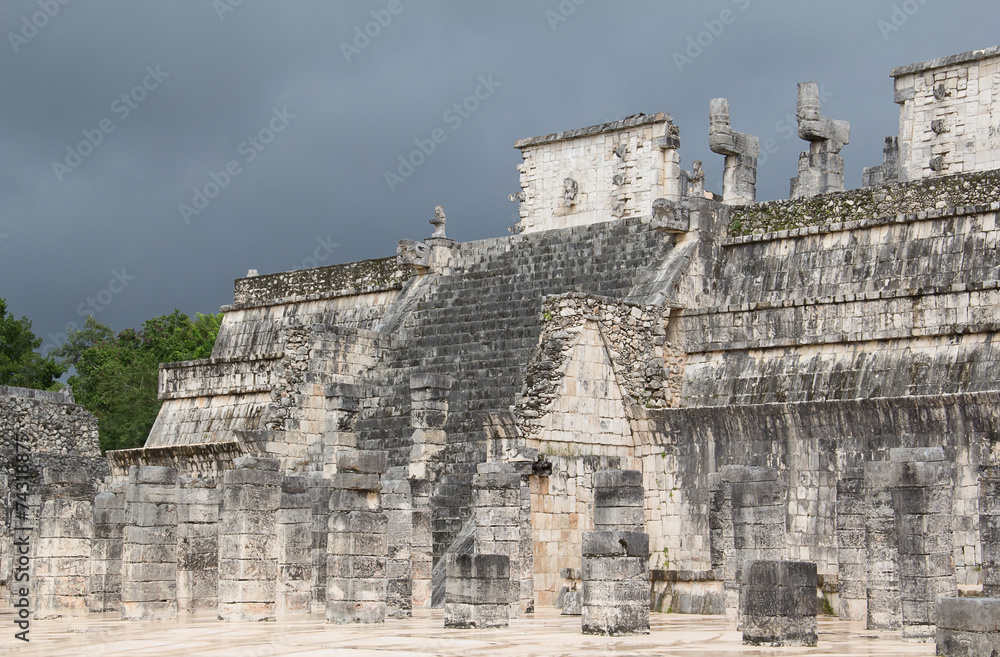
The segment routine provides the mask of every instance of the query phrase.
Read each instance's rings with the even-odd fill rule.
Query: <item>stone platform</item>
[[[628,637],[602,637],[581,635],[579,616],[561,616],[558,609],[546,608],[510,621],[509,628],[490,630],[445,630],[443,610],[414,609],[412,619],[388,619],[378,626],[337,626],[326,624],[320,607],[312,614],[297,612],[278,616],[278,622],[222,623],[206,612],[169,621],[124,622],[115,614],[92,614],[83,619],[32,621],[29,644],[14,639],[11,606],[0,602],[0,626],[9,629],[0,635],[0,657],[77,657],[82,654],[109,657],[197,656],[202,657],[318,657],[322,656],[361,657],[380,655],[430,656],[551,657],[566,655],[682,655],[686,657],[731,657],[769,654],[884,657],[933,656],[934,644],[903,643],[898,633],[866,631],[863,623],[823,618],[819,619],[819,646],[798,652],[743,646],[741,633],[722,617],[666,614],[651,614],[651,634]]]

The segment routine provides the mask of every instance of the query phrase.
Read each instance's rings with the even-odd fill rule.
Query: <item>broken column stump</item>
[[[615,531],[596,531],[583,533],[582,593],[581,598],[582,633],[587,634],[619,636],[649,633],[650,580],[648,535],[644,533]]]
[[[176,468],[155,466],[131,466],[126,487],[126,511],[122,560],[122,620],[163,620],[177,618],[177,528],[178,472]]]
[[[866,596],[867,600],[867,628],[878,630],[899,630],[902,626],[902,619],[899,587],[898,550],[895,514],[892,497],[892,463],[873,462],[864,464],[864,489],[867,500],[867,514],[865,520],[865,547],[867,570]]]
[[[895,448],[890,451],[894,484],[892,491],[898,546],[898,563],[901,595],[902,633],[904,640],[929,641],[935,638],[935,605],[939,597],[957,597],[957,586],[953,552],[952,518],[953,514],[953,465],[945,459],[943,448]]]
[[[354,451],[338,454],[337,472],[330,477],[331,485],[326,594],[326,621],[337,624],[358,623],[368,624],[384,622],[386,614],[387,587],[388,521],[382,509],[380,475],[387,470],[387,452]]]
[[[445,627],[455,629],[483,629],[508,626],[511,611],[510,596],[511,582],[510,559],[507,555],[473,554],[448,554],[446,558],[445,617]]]
[[[935,616],[936,622],[936,654],[945,657],[991,657],[1000,654],[1000,599],[992,598],[942,598],[936,604]]]
[[[817,567],[814,562],[755,560],[744,564],[741,586],[741,610],[743,643],[750,645],[788,646],[815,646],[817,642]]]
[[[307,478],[298,476],[287,476],[282,479],[280,508],[277,513],[277,562],[278,570],[276,612],[301,611],[309,612],[311,608],[312,566],[312,507]]]
[[[276,587],[278,568],[276,537],[278,508],[280,501],[282,477],[279,471],[280,463],[279,459],[244,456],[233,460],[234,469],[224,472],[219,545],[219,619],[226,621],[259,621],[275,619]]]

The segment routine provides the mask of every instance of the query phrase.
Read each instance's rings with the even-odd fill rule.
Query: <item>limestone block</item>
[[[744,569],[740,598],[743,638],[744,644],[755,645],[788,646],[815,646],[817,641],[817,588],[816,564],[809,562],[775,561],[762,561],[754,560],[747,563]]]

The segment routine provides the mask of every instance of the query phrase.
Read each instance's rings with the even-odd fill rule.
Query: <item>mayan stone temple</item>
[[[662,613],[711,615],[750,645],[823,645],[823,624],[843,621],[899,640],[936,643],[937,654],[990,657],[1000,649],[1000,342],[1000,55],[1000,46],[897,68],[892,73],[900,134],[885,139],[883,163],[865,170],[861,188],[845,189],[843,153],[849,152],[850,123],[825,115],[816,83],[789,90],[804,148],[786,200],[756,202],[758,139],[728,99],[705,100],[706,125],[684,128],[725,159],[723,195],[708,193],[700,161],[683,168],[681,130],[666,113],[636,114],[620,121],[520,140],[519,216],[509,236],[458,244],[447,236],[448,223],[474,220],[428,208],[391,257],[238,279],[210,359],[160,366],[161,411],[143,448],[98,454],[95,421],[66,394],[0,388],[7,513],[22,503],[33,534],[27,551],[8,522],[1,563],[10,604],[21,604],[17,573],[30,573],[29,614],[36,619],[114,613],[126,621],[174,619],[204,611],[218,623],[307,617],[329,634],[368,625],[374,633],[433,607],[440,634],[517,626],[529,632],[535,613],[557,608],[578,634],[645,635]],[[27,489],[14,481],[29,471]]]

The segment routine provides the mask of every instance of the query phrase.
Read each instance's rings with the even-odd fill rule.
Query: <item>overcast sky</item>
[[[883,137],[899,131],[889,71],[895,66],[998,44],[1000,4],[993,0],[785,0],[650,1],[550,0],[492,2],[408,0],[2,0],[0,59],[0,293],[15,316],[28,315],[46,351],[89,312],[119,331],[178,308],[187,313],[212,312],[232,300],[232,282],[253,267],[263,273],[393,255],[398,239],[427,237],[435,204],[446,207],[449,237],[465,241],[506,234],[517,207],[506,198],[518,189],[516,139],[615,120],[640,112],[669,112],[680,127],[682,165],[703,159],[710,189],[720,190],[722,158],[707,149],[708,99],[730,97],[734,129],[775,140],[776,152],[760,160],[758,199],[785,198],[803,147],[783,121],[794,116],[797,81],[816,80],[825,90],[824,115],[852,122],[851,144],[844,149],[848,187],[859,187],[862,167],[880,164]],[[416,168],[400,170],[400,156],[407,157],[437,129],[447,137]]]

